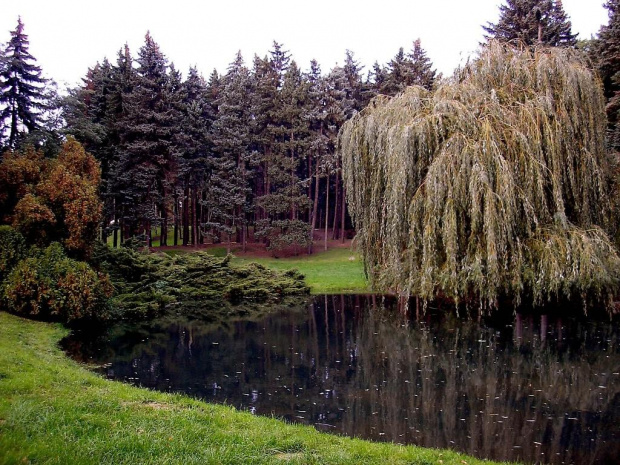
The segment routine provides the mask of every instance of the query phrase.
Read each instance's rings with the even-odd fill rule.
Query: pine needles
[[[620,279],[620,258],[606,233],[611,223],[610,181],[611,165],[605,150],[605,111],[601,86],[577,51],[562,49],[514,49],[492,42],[475,61],[455,73],[454,77],[433,92],[414,86],[394,98],[379,97],[343,127],[339,140],[349,204],[368,273],[375,287],[430,299],[441,296],[495,306],[498,298],[509,297],[517,304],[524,301],[538,305],[555,298],[580,296],[585,301],[606,300]]]

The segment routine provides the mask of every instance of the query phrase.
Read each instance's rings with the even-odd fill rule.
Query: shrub
[[[19,314],[68,323],[77,320],[98,320],[108,318],[108,299],[112,293],[112,287],[107,277],[94,271],[88,264],[68,258],[60,244],[53,243],[35,256],[21,260],[10,273],[4,288],[4,300],[8,310]]]
[[[26,255],[26,243],[24,238],[19,232],[7,225],[0,225],[0,283],[4,281],[12,270]]]

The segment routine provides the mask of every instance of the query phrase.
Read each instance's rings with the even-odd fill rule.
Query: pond
[[[259,415],[273,415],[291,421],[314,425],[319,430],[367,439],[458,450],[484,459],[554,463],[616,463],[620,458],[620,325],[617,320],[544,315],[510,315],[503,319],[485,319],[481,322],[431,311],[420,320],[402,315],[394,298],[359,296],[313,296],[306,305],[255,318],[236,318],[223,324],[168,316],[146,323],[116,326],[99,335],[77,332],[62,342],[70,356],[93,365],[106,377],[167,392],[182,392],[209,401],[229,404]]]

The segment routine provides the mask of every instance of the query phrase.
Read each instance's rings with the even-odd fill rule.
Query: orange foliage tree
[[[98,162],[73,138],[68,138],[56,159],[45,159],[39,151],[29,148],[21,152],[9,152],[5,154],[0,165],[0,215],[3,223],[10,224],[23,234],[31,244],[45,245],[53,241],[60,241],[70,254],[79,258],[89,257],[92,250],[102,216],[102,205],[98,195],[101,173]]]

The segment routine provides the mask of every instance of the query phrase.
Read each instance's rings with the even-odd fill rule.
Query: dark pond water
[[[224,325],[171,317],[129,327],[118,326],[101,335],[77,333],[63,342],[63,347],[76,359],[104,366],[96,369],[108,377],[164,391],[183,392],[213,402],[222,402],[263,415],[274,415],[292,421],[310,424],[324,431],[375,440],[454,449],[482,458],[552,463],[620,463],[620,326],[617,321],[518,315],[499,321],[472,321],[449,315],[435,316],[428,314],[421,322],[402,316],[393,300],[362,296],[318,296],[302,307],[285,310],[253,321],[240,319]]]

